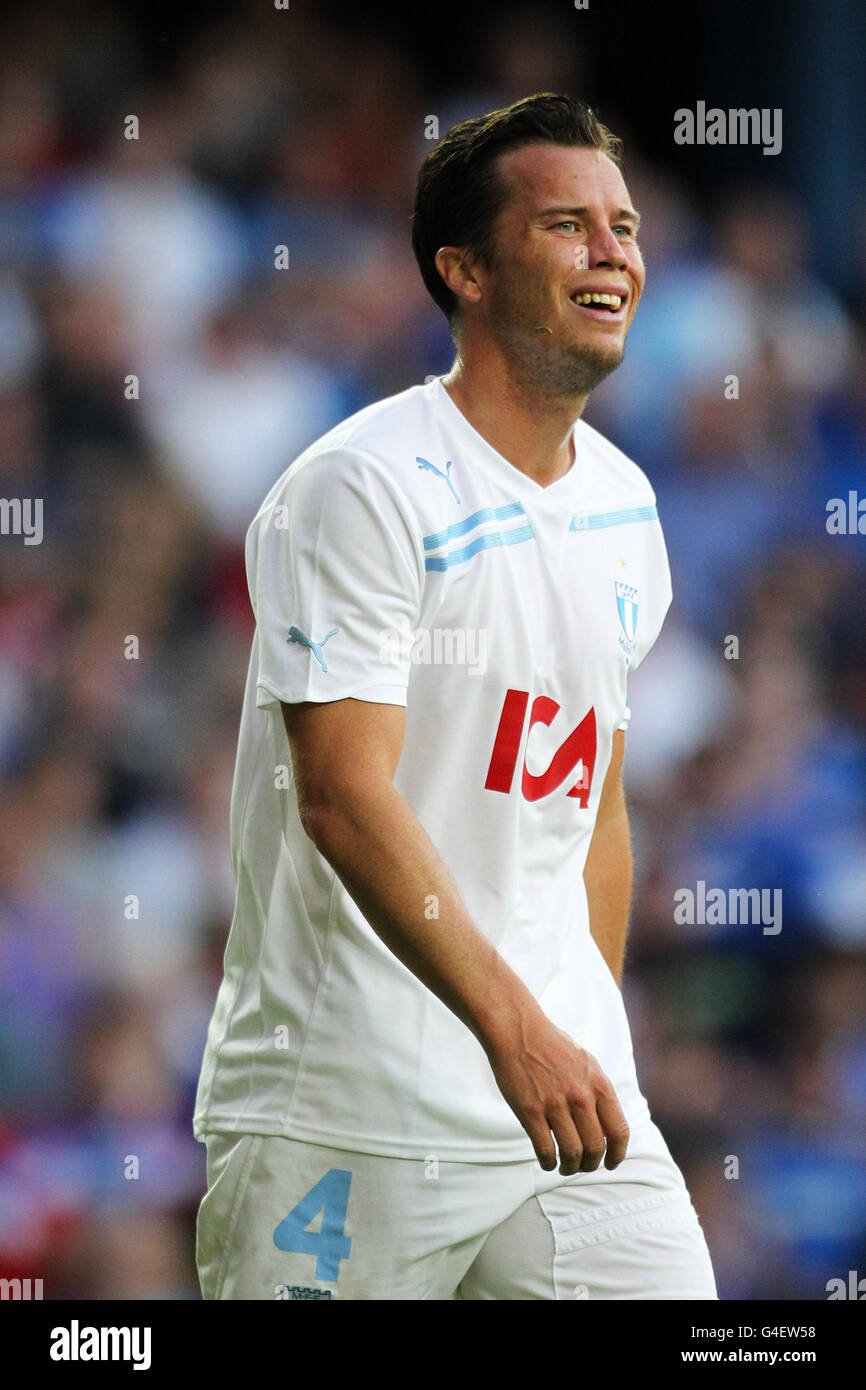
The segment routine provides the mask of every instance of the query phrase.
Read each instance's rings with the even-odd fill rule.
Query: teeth
[[[622,301],[622,297],[618,295],[602,294],[594,292],[575,295],[575,301],[583,305],[588,306],[594,304],[609,306],[611,309],[616,310],[621,306]]]

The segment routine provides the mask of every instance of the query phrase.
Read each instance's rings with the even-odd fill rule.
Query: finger
[[[525,1115],[520,1119],[531,1141],[540,1165],[546,1171],[553,1171],[556,1167],[556,1150],[547,1121],[543,1115],[539,1117]]]
[[[584,1145],[581,1134],[568,1107],[563,1103],[561,1107],[548,1110],[547,1115],[557,1146],[560,1166],[559,1170],[562,1175],[569,1176],[580,1172],[584,1154]]]
[[[571,1113],[579,1132],[583,1150],[583,1155],[578,1171],[588,1172],[597,1170],[605,1156],[606,1140],[594,1103],[592,1109],[586,1104],[572,1102]]]
[[[606,1139],[607,1149],[605,1160],[605,1167],[610,1170],[618,1166],[626,1156],[630,1135],[630,1130],[623,1111],[613,1091],[608,1094],[600,1095],[597,1102],[597,1112]]]

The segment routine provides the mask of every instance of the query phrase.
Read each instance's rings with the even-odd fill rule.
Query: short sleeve
[[[258,638],[257,706],[264,709],[279,702],[329,701],[351,698],[406,706],[410,669],[411,634],[417,626],[423,581],[423,546],[410,504],[388,475],[386,465],[360,452],[350,450],[321,455],[296,465],[267,500],[247,533],[246,556],[248,580]]]

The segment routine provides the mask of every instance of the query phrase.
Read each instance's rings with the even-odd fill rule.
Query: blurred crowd
[[[462,87],[434,92],[408,51],[376,29],[348,35],[301,9],[197,27],[155,77],[122,10],[97,5],[39,11],[5,24],[0,88],[0,496],[44,499],[43,543],[0,538],[0,1275],[43,1278],[46,1298],[195,1298],[194,1217],[204,1186],[204,1149],[191,1138],[192,1101],[234,900],[227,812],[252,623],[243,569],[243,533],[270,484],[307,444],[355,409],[450,368],[453,352],[445,321],[425,293],[410,250],[411,197],[431,112],[444,132],[453,121],[539,90],[578,90],[579,58],[538,18],[504,22]],[[722,1298],[824,1299],[826,1280],[866,1269],[866,651],[864,537],[826,532],[827,501],[866,488],[866,280],[844,297],[829,287],[806,208],[778,189],[743,184],[707,207],[678,179],[674,144],[667,167],[650,166],[616,108],[600,114],[627,138],[626,180],[643,218],[648,284],[622,367],[593,396],[586,418],[641,463],[655,485],[672,566],[674,603],[656,648],[632,680],[626,773],[638,867],[625,987],[642,1087],[689,1184],[710,1244]],[[710,887],[782,889],[783,928],[675,922],[675,892]]]

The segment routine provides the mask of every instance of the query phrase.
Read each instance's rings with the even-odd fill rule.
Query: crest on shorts
[[[275,1296],[278,1301],[317,1300],[332,1300],[332,1292],[328,1290],[321,1290],[306,1286],[283,1285],[276,1286]]]

